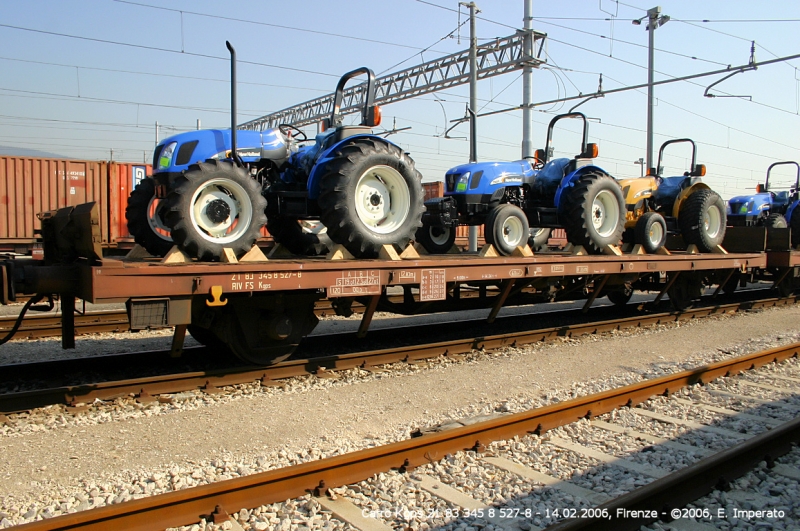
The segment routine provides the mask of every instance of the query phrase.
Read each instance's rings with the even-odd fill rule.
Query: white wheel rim
[[[161,200],[154,197],[150,201],[147,208],[147,221],[153,233],[154,233],[160,238],[171,243],[173,241],[171,237],[170,228],[164,223],[159,214],[159,208]]]
[[[619,215],[619,206],[615,195],[611,192],[607,190],[601,190],[595,197],[592,204],[592,208],[591,217],[593,226],[599,236],[605,237],[613,234],[617,227]]]
[[[654,246],[659,245],[664,234],[663,226],[659,223],[655,222],[650,227],[649,234],[648,234],[650,242]]]
[[[451,228],[429,227],[429,237],[433,243],[439,246],[445,245],[449,241]]]
[[[530,230],[530,236],[533,238],[539,237],[540,235],[544,233],[544,231],[549,230],[546,228],[535,228]]]
[[[704,216],[703,223],[704,231],[709,238],[714,238],[719,234],[721,227],[721,215],[720,211],[716,205],[713,205],[709,207]]]
[[[199,234],[206,240],[213,243],[222,244],[233,242],[247,232],[253,215],[253,207],[247,193],[243,187],[235,182],[224,178],[210,179],[196,190],[191,199],[191,221],[194,226],[200,229]],[[230,212],[226,219],[218,222],[211,219],[207,210],[209,205],[218,199],[226,204]]]
[[[504,220],[501,229],[501,237],[505,245],[515,247],[521,243],[523,236],[523,225],[521,220],[515,216],[510,216]]]
[[[382,165],[372,167],[359,177],[355,189],[355,201],[356,213],[358,217],[370,231],[380,234],[388,234],[400,228],[408,216],[411,201],[410,192],[403,176],[396,169]]]

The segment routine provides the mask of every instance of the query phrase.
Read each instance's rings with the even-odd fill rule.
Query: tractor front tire
[[[665,244],[667,232],[666,222],[661,214],[654,212],[647,212],[637,220],[634,230],[635,238],[635,243],[641,244],[645,251],[650,254],[656,253]]]
[[[456,227],[444,227],[434,226],[424,222],[417,231],[414,240],[421,244],[428,253],[433,254],[445,254],[452,248],[455,243],[456,235]]]
[[[501,255],[510,256],[517,247],[526,245],[530,234],[529,224],[526,215],[519,207],[509,204],[501,204],[490,212],[486,219],[484,235],[486,242],[493,245]]]
[[[153,178],[147,177],[140,182],[130,194],[126,208],[127,227],[135,242],[144,248],[149,253],[154,256],[162,257],[166,255],[174,244],[168,227],[162,218],[162,200],[155,198],[155,182]]]
[[[424,211],[424,192],[421,182],[421,175],[415,168],[413,160],[398,147],[382,139],[360,137],[347,142],[336,151],[323,170],[319,200],[322,213],[321,218],[332,241],[342,245],[357,258],[375,258],[383,245],[394,245],[400,248],[405,247],[422,224],[422,215]]]
[[[551,232],[550,228],[533,227],[529,229],[530,235],[528,240],[528,244],[533,251],[537,251],[546,248]]]
[[[267,230],[276,242],[281,244],[290,252],[296,255],[307,256],[317,256],[325,254],[333,247],[332,243],[325,230],[317,232],[306,230],[303,226],[301,220],[286,218],[274,217],[267,220]]]
[[[171,230],[172,237],[178,247],[189,256],[204,261],[219,261],[225,248],[231,249],[238,257],[250,250],[260,235],[260,229],[266,224],[266,200],[261,194],[260,185],[243,169],[228,162],[209,160],[202,163],[194,164],[174,181],[172,190],[168,196],[168,209],[166,221]]]
[[[624,228],[625,216],[625,204],[621,188],[616,180],[609,176],[598,172],[590,172],[580,177],[573,187],[565,190],[566,194],[564,209],[565,214],[564,223],[568,241],[575,245],[582,245],[590,254],[601,254],[608,245],[616,245],[620,242]]]
[[[724,238],[726,223],[726,211],[724,203],[719,195],[709,189],[700,189],[686,198],[680,208],[678,219],[678,223],[682,237],[687,245],[694,244],[702,252],[711,252],[721,244]]]

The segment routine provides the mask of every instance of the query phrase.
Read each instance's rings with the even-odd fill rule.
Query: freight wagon
[[[37,255],[42,248],[36,233],[41,226],[36,214],[42,212],[89,202],[96,202],[99,206],[101,243],[104,249],[131,248],[134,242],[127,229],[125,213],[128,197],[137,182],[150,173],[150,164],[62,159],[0,156],[0,252],[8,252]]]

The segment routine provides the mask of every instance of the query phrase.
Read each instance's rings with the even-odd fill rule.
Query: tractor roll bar
[[[375,76],[372,70],[366,67],[361,67],[346,73],[340,79],[336,88],[332,113],[331,117],[326,124],[326,128],[331,127],[339,127],[342,123],[342,118],[340,111],[343,98],[344,87],[349,80],[359,75],[363,74],[367,74],[367,86],[364,106],[362,110],[362,125],[369,125],[372,120],[371,114],[374,113],[374,102],[376,89]]]
[[[769,191],[769,179],[770,173],[773,167],[781,165],[793,165],[797,167],[797,177],[795,186],[795,190],[799,190],[797,189],[800,188],[800,166],[797,162],[791,161],[785,161],[781,162],[772,163],[768,168],[765,182],[764,187],[764,191]]]

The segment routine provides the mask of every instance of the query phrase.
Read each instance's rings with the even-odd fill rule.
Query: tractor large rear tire
[[[307,230],[303,226],[300,220],[285,218],[274,217],[267,220],[267,230],[276,242],[281,244],[290,252],[297,255],[308,256],[317,256],[325,254],[331,249],[333,245],[324,228],[319,232]]]
[[[332,241],[342,245],[357,258],[375,257],[383,245],[393,245],[404,248],[422,225],[421,217],[424,211],[424,193],[419,172],[415,169],[413,160],[398,147],[378,138],[366,138],[360,137],[348,142],[336,151],[332,160],[326,164],[321,181],[319,202],[322,212],[321,218]]]
[[[610,176],[595,172],[590,172],[580,177],[573,187],[566,190],[564,223],[568,241],[575,245],[582,245],[590,254],[600,254],[609,245],[616,245],[620,242],[624,228],[626,210],[622,191],[617,181]]]
[[[244,169],[227,162],[209,160],[191,166],[182,176],[177,178],[168,197],[168,209],[166,220],[176,245],[189,256],[204,261],[218,261],[222,255],[224,248],[229,248],[239,257],[251,249],[260,235],[260,229],[266,222],[265,210],[267,201],[261,194],[260,186]]]
[[[168,227],[162,217],[163,212],[162,201],[155,197],[155,182],[153,178],[147,177],[140,182],[130,194],[126,208],[126,216],[128,229],[135,241],[152,255],[162,257],[167,254],[174,244]]]
[[[709,189],[700,189],[690,195],[681,206],[678,218],[678,223],[682,237],[687,245],[694,244],[702,252],[711,252],[721,244],[724,238],[726,223],[726,209],[723,201],[719,195]]]
[[[787,228],[788,226],[786,219],[783,215],[774,213],[767,216],[764,222],[764,226],[769,229],[778,228]]]

